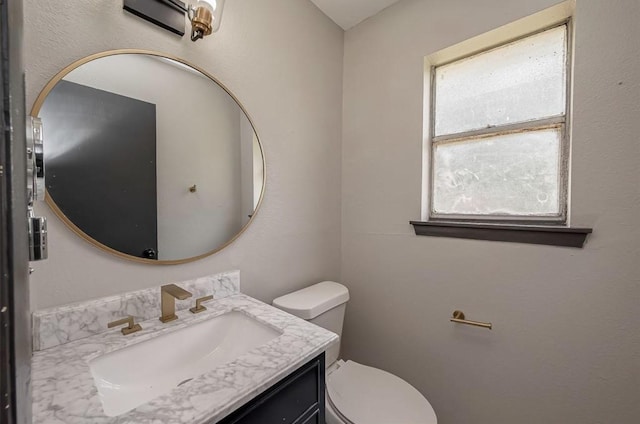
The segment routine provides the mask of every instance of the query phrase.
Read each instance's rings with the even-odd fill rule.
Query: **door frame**
[[[0,422],[10,424],[31,424],[31,391],[30,374],[31,352],[31,329],[29,299],[29,278],[27,218],[26,164],[26,125],[23,53],[23,0],[0,0],[0,93],[2,97],[0,104],[0,165],[2,169],[0,181],[0,320],[2,324],[0,330],[1,347],[0,360],[0,406]]]

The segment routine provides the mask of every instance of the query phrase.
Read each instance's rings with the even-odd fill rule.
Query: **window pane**
[[[560,186],[559,169],[561,138],[561,131],[557,129],[542,130],[497,136],[456,143],[436,145],[434,156],[434,181],[433,212],[441,214],[464,214],[475,215],[492,214],[521,216],[559,214],[559,190]]]
[[[566,26],[561,26],[484,53],[447,65],[436,68],[435,75],[436,99],[435,136],[463,132],[493,126],[522,122],[564,114],[565,110],[566,48]]]

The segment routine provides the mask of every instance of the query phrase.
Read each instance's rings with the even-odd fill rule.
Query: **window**
[[[569,143],[567,127],[569,88],[569,55],[568,29],[566,23],[483,52],[431,68],[430,164],[429,217],[432,221],[459,221],[564,224],[567,219],[568,163]]]

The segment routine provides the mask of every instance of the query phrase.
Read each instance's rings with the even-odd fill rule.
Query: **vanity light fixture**
[[[187,13],[192,25],[191,40],[194,42],[218,30],[220,26],[225,0],[200,0],[194,5],[189,6]]]
[[[207,36],[218,30],[220,26],[225,0],[192,0],[186,4],[176,0],[163,0],[180,8],[186,13],[192,25],[191,36],[191,40],[194,42]]]
[[[152,23],[177,34],[184,35],[184,15],[186,14],[191,24],[191,41],[196,41],[217,31],[220,26],[225,0],[189,0],[185,2],[178,0],[124,0],[124,9]]]

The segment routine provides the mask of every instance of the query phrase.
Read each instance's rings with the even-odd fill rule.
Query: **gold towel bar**
[[[461,311],[457,310],[453,312],[453,317],[449,319],[451,322],[469,325],[490,329],[492,329],[492,323],[488,323],[475,321],[465,320],[465,314]]]

